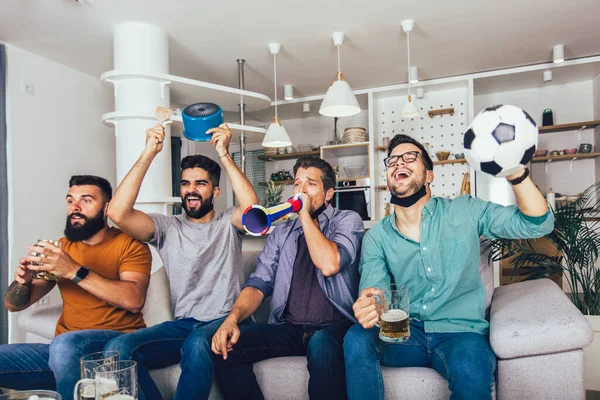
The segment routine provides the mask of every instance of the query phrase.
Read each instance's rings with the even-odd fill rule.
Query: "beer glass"
[[[93,380],[95,376],[95,368],[102,365],[114,363],[119,360],[119,351],[102,351],[88,354],[80,358],[80,373],[81,379],[86,381],[82,383],[81,396],[82,400],[95,400],[95,386]]]
[[[101,365],[94,368],[94,379],[83,379],[77,382],[74,391],[74,400],[83,400],[80,389],[81,384],[93,382],[95,390],[95,400],[137,400],[137,365],[135,361],[126,360],[128,361],[118,361]]]
[[[23,391],[13,392],[5,394],[0,394],[0,400],[62,400],[62,396],[58,393],[54,391],[44,390],[30,390],[28,391]]]
[[[380,307],[380,316],[378,325],[380,329],[379,338],[383,341],[391,343],[400,343],[409,339],[410,335],[410,327],[409,320],[410,310],[409,287],[405,285],[399,285],[393,284],[388,288],[384,289],[380,289],[378,294],[373,295]]]
[[[49,281],[55,281],[59,279],[59,276],[46,271],[32,271],[32,277],[35,279],[41,279]],[[57,247],[59,245],[58,241],[55,241],[38,239],[38,243],[41,242],[48,242],[53,244]],[[33,251],[31,253],[32,256],[41,257],[43,258],[46,257],[44,254]],[[36,262],[31,264],[35,266],[39,266],[44,265]]]

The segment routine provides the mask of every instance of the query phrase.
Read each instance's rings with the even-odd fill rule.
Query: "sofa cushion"
[[[308,400],[308,381],[309,377],[306,357],[282,357],[266,360],[255,363],[253,369],[266,400]],[[385,384],[386,399],[395,400],[447,400],[450,395],[447,381],[433,369],[427,368],[396,368],[382,367],[382,372]],[[150,374],[160,389],[163,398],[168,399],[173,398],[180,372],[179,364],[158,370],[151,370]],[[219,400],[223,399],[222,395],[215,382],[213,383],[209,400]]]
[[[568,351],[585,347],[593,341],[593,331],[586,318],[555,283],[548,279],[540,279],[512,284],[500,287],[496,291],[491,309],[490,326],[490,345],[498,358],[504,359]]]
[[[143,315],[147,326],[152,326],[163,322],[173,320],[173,315],[170,306],[170,296],[169,285],[164,265],[152,273],[147,293],[145,305],[142,310]]]

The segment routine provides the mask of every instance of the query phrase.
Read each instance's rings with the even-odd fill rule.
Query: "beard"
[[[103,210],[102,208],[95,216],[89,217],[79,213],[75,212],[67,216],[66,224],[64,234],[67,239],[72,242],[77,242],[86,240],[92,237],[106,226],[106,221]],[[74,226],[71,220],[72,216],[77,216],[83,218],[84,222]]]
[[[198,194],[189,193],[184,197],[182,199],[182,207],[189,218],[199,219],[203,217],[213,210],[214,207],[213,202],[214,198],[214,194],[209,198],[205,200]],[[195,209],[189,209],[187,203],[187,198],[192,195],[200,198],[200,206]]]
[[[411,180],[407,186],[400,186],[402,187],[394,186],[390,186],[390,191],[396,196],[400,198],[409,196],[416,193],[423,188],[426,184],[426,176],[422,182],[418,182],[415,180]]]

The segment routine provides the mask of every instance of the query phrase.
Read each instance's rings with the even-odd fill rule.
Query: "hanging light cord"
[[[340,54],[340,47],[338,44],[337,49],[337,54],[338,70],[337,79],[338,81],[341,80],[341,71]]]
[[[274,54],[274,89],[275,105],[275,109],[276,115],[274,116],[278,117],[277,95],[277,64],[276,60],[277,54]]]
[[[411,88],[410,81],[410,69],[411,65],[410,60],[410,32],[407,32],[407,46],[408,58],[407,56],[408,64],[407,74],[408,80],[408,96],[410,97],[411,92],[410,89]]]

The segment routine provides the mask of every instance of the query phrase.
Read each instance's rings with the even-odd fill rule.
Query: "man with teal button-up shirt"
[[[528,176],[528,169],[522,169],[506,177],[513,186],[518,206],[506,207],[467,196],[451,200],[431,197],[430,184],[434,178],[432,161],[420,143],[406,135],[396,135],[390,143],[387,157],[384,161],[388,186],[391,191],[395,211],[364,236],[360,268],[360,296],[353,306],[354,314],[359,323],[349,330],[344,341],[348,394],[350,399],[384,399],[384,388],[380,365],[396,367],[432,367],[448,380],[453,399],[491,399],[496,361],[488,340],[488,323],[485,318],[485,292],[479,271],[479,236],[490,238],[537,238],[552,231],[554,220],[543,197]],[[378,341],[379,308],[373,295],[392,283],[409,285],[410,291],[410,338],[401,344]]]

